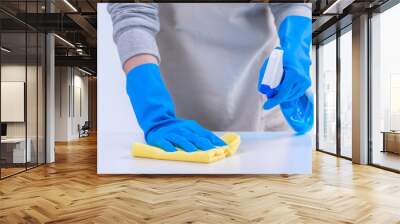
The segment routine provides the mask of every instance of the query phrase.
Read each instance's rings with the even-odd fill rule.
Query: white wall
[[[8,65],[2,65],[1,68],[1,80],[4,81],[18,81],[25,82],[26,69],[25,64],[23,65],[14,64],[10,64]],[[26,126],[24,122],[10,122],[12,123],[7,123],[7,137],[25,137],[25,126]],[[1,108],[1,110],[5,110],[7,108]],[[31,70],[31,67],[28,67],[28,70]]]
[[[83,125],[88,119],[88,77],[86,76],[76,68],[68,67],[56,67],[55,96],[55,141],[67,141],[79,138],[78,125]]]
[[[34,67],[30,67],[26,68],[25,65],[13,64],[10,64],[6,65],[2,65],[1,68],[1,81],[4,82],[12,82],[14,81],[27,83],[26,82],[25,78],[26,74],[26,70],[27,68],[30,72],[33,68]],[[7,125],[7,133],[8,137],[24,137],[25,135],[25,126],[24,122],[8,122]],[[7,108],[1,108],[1,110],[7,110]]]
[[[30,141],[33,161],[37,162],[35,158],[39,158],[39,163],[44,163],[45,138],[44,140],[45,131],[44,102],[45,98],[44,93],[44,76],[41,66],[20,64],[15,63],[13,64],[3,64],[1,67],[1,81],[18,82],[24,82],[26,86],[26,108],[24,105],[21,112],[26,113],[26,120],[21,122],[7,122],[7,137],[12,138],[24,138],[26,136]],[[6,110],[11,108],[3,108],[0,110]],[[36,152],[40,155],[37,157]],[[7,97],[6,95],[1,97]]]
[[[1,81],[6,81],[4,82],[11,81],[26,82],[26,73],[27,75],[30,86],[32,85],[36,86],[36,80],[33,80],[31,76],[32,75],[36,76],[36,66],[29,66],[25,67],[25,65],[15,64],[6,64],[1,66]],[[27,102],[28,106],[34,107],[33,109],[31,108],[27,109],[28,123],[29,121],[28,128],[28,138],[30,133],[32,133],[31,128],[36,131],[36,120],[37,118],[36,113],[32,113],[32,111],[36,111],[36,88],[27,88],[28,93],[27,94],[28,97]],[[8,137],[25,137],[25,122],[7,122],[7,133]],[[6,110],[6,108],[1,108],[2,110]],[[32,105],[32,101],[34,104]],[[34,122],[34,124],[31,123]]]
[[[74,108],[72,109],[72,113],[71,128],[72,126],[71,134],[73,138],[75,138],[79,137],[79,134],[77,126],[79,125],[83,125],[85,121],[88,121],[88,77],[86,76],[82,76],[82,72],[77,74],[77,70],[75,70],[74,81],[73,86],[74,84],[74,92],[75,96],[73,96],[74,102]],[[80,91],[80,93],[77,92]]]
[[[68,91],[70,81],[69,80],[68,71],[69,71],[67,67],[56,67],[55,70],[55,141],[68,141],[68,133],[69,131],[68,121],[67,117],[69,116],[68,107],[69,107],[68,100],[69,100]]]
[[[106,3],[101,3],[97,4],[98,8],[97,43],[98,41],[97,50],[98,75],[97,78],[98,83],[97,90],[97,94],[98,103],[97,105],[98,135],[105,134],[110,132],[127,133],[133,133],[142,132],[138,125],[128,97],[125,91],[125,74],[122,68],[118,53],[112,37],[112,25],[111,18],[106,8]],[[98,137],[98,142],[102,142],[102,139]],[[100,147],[101,143],[98,144]]]

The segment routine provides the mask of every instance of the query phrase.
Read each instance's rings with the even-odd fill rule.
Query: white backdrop
[[[107,10],[107,3],[97,4],[98,8],[97,25],[98,29],[97,34],[98,47],[97,58],[97,67],[98,75],[97,79],[98,89],[97,93],[98,101],[97,111],[98,113],[98,132],[100,135],[110,132],[133,133],[141,132],[136,120],[128,97],[125,91],[125,74],[122,69],[116,46],[113,41],[112,34],[113,29],[112,26],[111,18]]]
[[[241,133],[242,143],[237,153],[233,156],[213,164],[200,164],[132,158],[130,151],[132,142],[144,142],[142,131],[138,125],[128,97],[125,91],[125,75],[121,66],[117,50],[112,38],[112,24],[110,16],[107,11],[107,3],[98,4],[97,28],[98,27],[97,37],[98,45],[97,63],[98,106],[97,110],[98,118],[97,173],[102,174],[181,174],[261,174],[298,173],[305,174],[311,172],[311,139],[309,135],[296,136],[288,132],[284,133],[253,132]]]

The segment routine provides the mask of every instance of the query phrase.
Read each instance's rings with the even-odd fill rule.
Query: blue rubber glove
[[[283,78],[280,84],[275,88],[271,88],[271,95],[263,107],[267,110],[272,108],[284,102],[287,102],[295,100],[303,96],[308,88],[311,86],[310,71],[311,60],[310,57],[310,50],[312,33],[311,28],[311,19],[303,16],[289,16],[284,19],[279,28],[278,36],[279,35],[281,47],[283,51]],[[260,78],[261,80],[269,60],[269,59],[266,59],[260,71]]]
[[[298,99],[281,103],[280,106],[282,112],[286,120],[293,130],[300,134],[305,133],[311,130],[313,126],[314,118],[314,102],[313,95],[311,91],[307,91],[305,94]]]
[[[173,101],[164,84],[161,77],[159,66],[155,64],[142,64],[132,69],[127,75],[126,89],[132,105],[138,122],[144,133],[147,144],[161,148],[169,152],[176,151],[176,147],[188,152],[193,152],[197,150],[208,150],[216,147],[226,145],[223,141],[215,135],[194,121],[177,118],[174,109]]]

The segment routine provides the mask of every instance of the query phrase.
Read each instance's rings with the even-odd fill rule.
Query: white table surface
[[[291,133],[279,132],[238,132],[241,137],[241,144],[234,155],[225,159],[209,164],[156,160],[140,158],[132,158],[130,152],[132,142],[144,142],[142,134],[124,133],[104,133],[98,133],[98,139],[97,170],[98,174],[307,174],[311,173],[312,167],[312,143],[310,135],[295,135]],[[216,133],[220,135],[223,133]]]
[[[25,159],[27,162],[31,162],[31,149],[32,145],[31,138],[17,138],[7,137],[2,139],[1,140],[1,144],[14,144],[15,146],[13,149],[13,163],[25,163]],[[25,142],[27,142],[27,146],[25,150]]]
[[[14,143],[12,144],[18,143],[25,142],[25,138],[3,138],[2,140],[1,138],[1,143]],[[30,140],[28,137],[28,141]]]

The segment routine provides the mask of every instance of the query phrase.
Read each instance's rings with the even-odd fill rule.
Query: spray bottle
[[[305,133],[312,129],[314,120],[314,106],[313,93],[309,88],[304,95],[297,99],[291,101],[281,102],[280,107],[282,112],[289,125],[298,133]],[[269,98],[273,97],[277,92],[279,86],[284,78],[283,59],[283,55],[284,51],[279,47],[276,47],[272,52],[268,60],[264,73],[260,74],[258,90]]]

